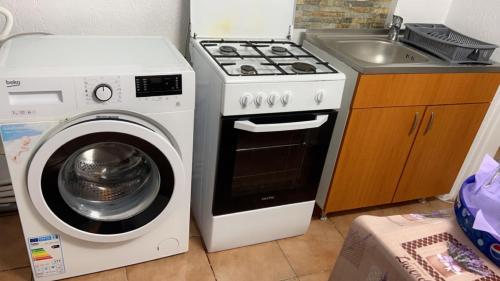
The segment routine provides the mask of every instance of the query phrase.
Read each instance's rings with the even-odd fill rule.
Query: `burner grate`
[[[226,40],[223,39],[219,40],[206,40],[199,42],[205,50],[224,71],[228,76],[250,76],[273,75],[298,75],[325,74],[338,73],[335,69],[331,67],[329,63],[321,60],[297,44],[287,41],[277,41],[273,40],[265,41],[248,41]],[[268,62],[258,63],[261,65],[271,66],[275,68],[276,72],[270,73],[260,73],[256,68],[245,63],[247,59],[261,59]],[[245,64],[240,67],[240,73],[232,73],[226,68],[237,65],[235,62],[220,62],[225,59],[240,59]],[[241,47],[248,48],[249,55],[233,46],[238,45]],[[211,47],[216,47],[220,54],[215,54],[208,49]],[[269,54],[265,54],[262,49],[271,47]],[[317,71],[317,67],[313,65],[323,66],[323,71]],[[285,70],[283,66],[291,66],[292,71]],[[301,54],[297,54],[291,51],[291,49],[299,50]],[[290,62],[280,62],[280,60],[294,59]]]

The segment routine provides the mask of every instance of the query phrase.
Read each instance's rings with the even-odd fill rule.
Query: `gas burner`
[[[258,73],[254,66],[250,65],[241,65],[240,70],[243,75],[257,75]]]
[[[317,57],[310,53],[300,45],[287,41],[263,40],[259,41],[245,40],[224,40],[206,40],[200,41],[201,47],[207,52],[223,71],[227,76],[264,76],[308,74],[333,74],[338,72],[327,63],[323,62]]]
[[[276,55],[287,55],[288,53],[288,49],[284,47],[278,46],[272,46],[271,48],[271,52]]]
[[[300,74],[304,74],[316,73],[316,67],[313,65],[308,63],[300,62],[296,62],[291,64],[292,69],[295,73]]]
[[[236,53],[237,49],[235,47],[226,45],[223,45],[219,47],[219,50],[222,54],[227,55],[232,55]]]

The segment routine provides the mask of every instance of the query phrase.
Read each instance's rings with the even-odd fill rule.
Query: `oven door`
[[[319,112],[309,112],[230,117],[223,117],[222,121],[218,155],[217,173],[213,207],[213,215],[219,215],[287,204],[314,200],[324,164],[337,113],[336,111],[321,111]]]

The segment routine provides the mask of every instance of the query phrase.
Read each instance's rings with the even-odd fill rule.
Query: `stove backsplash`
[[[296,0],[297,5],[296,9],[295,28],[316,29],[343,28],[358,28],[362,29],[371,28],[383,28],[386,21],[387,16],[395,5],[397,0]]]

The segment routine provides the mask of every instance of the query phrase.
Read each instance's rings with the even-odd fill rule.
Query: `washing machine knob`
[[[108,85],[104,84],[99,84],[94,90],[94,95],[95,99],[101,102],[104,102],[109,100],[112,98],[113,94],[112,88]]]

